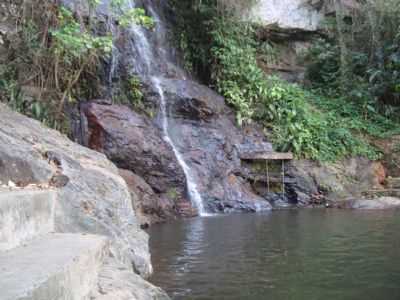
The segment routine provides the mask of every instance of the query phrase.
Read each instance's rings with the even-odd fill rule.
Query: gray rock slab
[[[101,269],[99,276],[98,291],[91,295],[91,300],[170,300],[167,294],[161,289],[146,281],[138,275],[133,273],[113,258],[108,258]]]
[[[128,266],[133,266],[135,270],[143,276],[149,276],[152,271],[148,246],[148,235],[140,227],[133,210],[129,190],[124,180],[119,176],[117,168],[102,154],[74,143],[65,136],[54,130],[49,129],[40,123],[10,110],[7,106],[0,104],[0,181],[6,183],[10,180],[16,183],[28,184],[33,183],[47,184],[55,175],[61,175],[68,179],[65,186],[57,189],[57,203],[55,211],[55,231],[60,232],[85,233],[109,236],[111,240],[110,252]]]
[[[101,236],[76,234],[51,234],[33,242],[27,246],[0,253],[0,300],[54,300],[58,299],[69,300],[82,300],[87,299],[89,294],[96,286],[99,272],[108,249],[108,243],[106,238]]]
[[[56,192],[51,190],[21,190],[9,192],[0,192],[0,251],[9,250],[38,236],[52,232],[54,229],[54,212]]]

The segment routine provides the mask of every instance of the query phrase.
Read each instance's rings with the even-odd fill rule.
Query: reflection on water
[[[155,274],[150,280],[165,289],[173,299],[232,300],[246,299],[297,300],[400,300],[400,212],[367,212],[324,210],[276,211],[266,215],[237,215],[191,219],[153,227],[150,232],[151,244]]]

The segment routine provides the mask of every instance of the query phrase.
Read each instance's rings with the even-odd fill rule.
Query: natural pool
[[[150,230],[152,255],[155,273],[151,281],[165,289],[173,299],[219,300],[224,299],[237,300],[241,299],[256,300],[268,299],[275,300],[400,300],[400,211],[348,211],[317,209],[311,210],[298,210],[278,211],[262,215],[233,215],[191,219],[155,226]]]

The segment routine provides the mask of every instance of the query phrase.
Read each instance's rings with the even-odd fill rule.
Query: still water
[[[302,210],[280,211],[264,215],[235,215],[192,219],[156,226],[150,229],[152,255],[155,273],[151,281],[166,290],[172,299],[231,300],[371,300],[400,300],[400,212],[390,211],[378,212],[318,210]]]

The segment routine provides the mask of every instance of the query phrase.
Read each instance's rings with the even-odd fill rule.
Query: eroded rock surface
[[[241,168],[240,151],[250,148],[255,151],[257,147],[261,151],[273,150],[271,144],[266,141],[264,135],[254,128],[244,131],[235,126],[234,114],[225,104],[223,98],[208,88],[189,80],[173,80],[167,79],[162,81],[163,88],[167,99],[168,114],[170,127],[170,134],[178,148],[191,168],[193,172],[198,188],[209,211],[259,211],[271,209],[269,203],[255,194],[247,182],[235,176],[236,170]]]
[[[283,29],[291,30],[296,29],[306,31],[314,31],[318,29],[321,21],[323,20],[324,15],[318,8],[319,5],[314,4],[310,1],[298,0],[283,0],[279,1],[261,0],[253,8],[250,13],[250,18],[254,19],[264,25],[270,25],[274,24]]]
[[[299,204],[308,205],[319,201],[322,197],[334,202],[356,197],[361,197],[362,193],[368,190],[375,189],[382,189],[386,176],[385,170],[380,162],[374,162],[364,158],[350,158],[334,163],[327,163],[304,160],[297,160],[292,162],[289,169],[289,175],[296,179],[296,184],[292,188],[298,199]]]
[[[132,203],[138,219],[141,225],[142,226],[146,227],[154,223],[164,222],[169,217],[173,217],[175,213],[175,203],[166,197],[162,197],[156,194],[152,188],[145,181],[145,180],[129,170],[120,169],[119,172],[121,176],[125,179],[131,193]]]
[[[128,106],[116,105],[106,105],[95,103],[88,103],[81,105],[81,111],[82,115],[87,121],[87,127],[86,131],[87,139],[87,146],[98,151],[102,152],[120,168],[131,171],[142,177],[147,184],[162,198],[167,198],[173,204],[165,206],[167,214],[173,213],[174,207],[174,203],[185,200],[186,196],[185,190],[186,186],[185,176],[174,154],[172,149],[163,139],[160,131],[148,118],[133,111]]]

